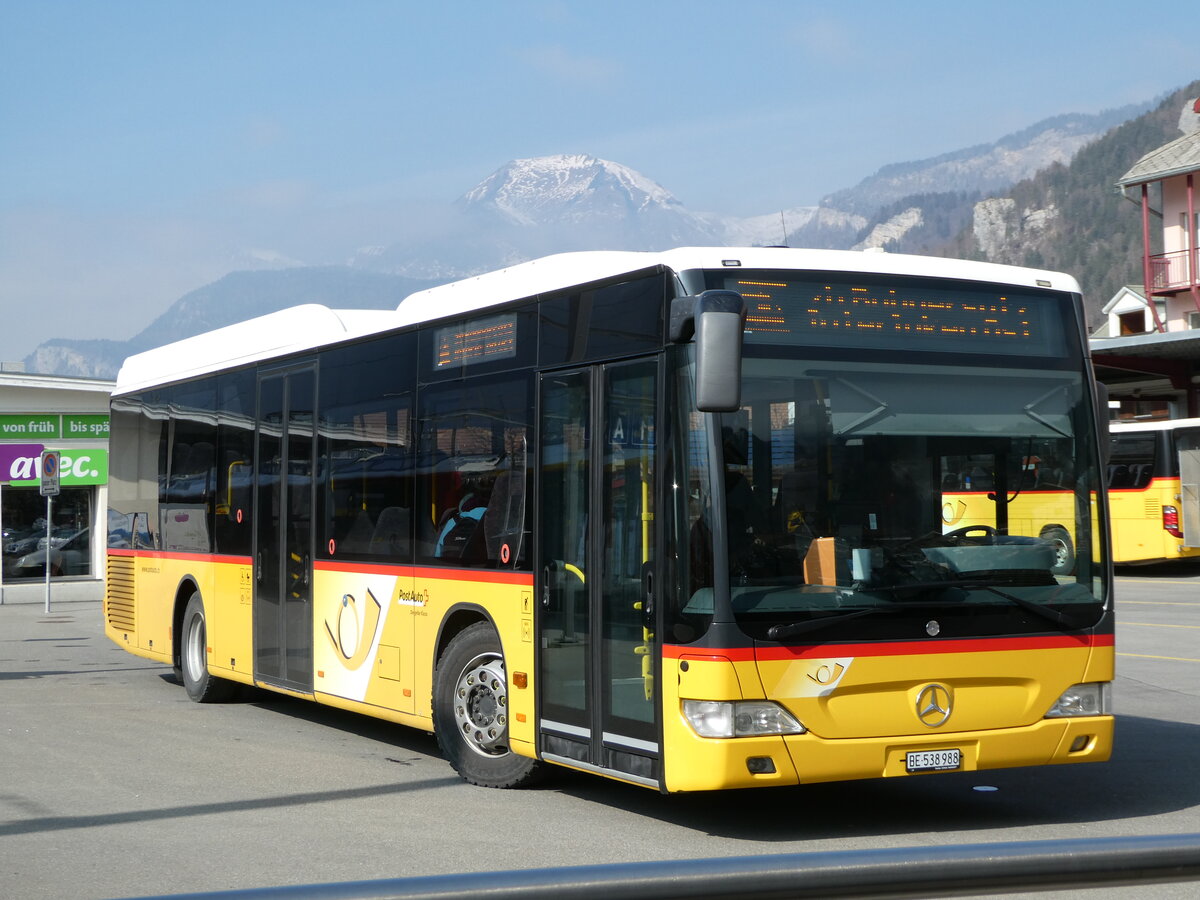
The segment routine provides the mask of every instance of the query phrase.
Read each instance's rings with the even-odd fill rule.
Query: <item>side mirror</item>
[[[698,410],[705,412],[732,412],[740,408],[742,340],[746,315],[745,303],[741,295],[733,291],[711,290],[692,297],[675,298],[671,308],[670,337],[672,341],[682,343],[694,337],[696,345],[696,397]]]

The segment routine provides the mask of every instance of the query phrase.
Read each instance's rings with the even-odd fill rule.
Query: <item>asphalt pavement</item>
[[[497,791],[465,785],[439,756],[433,737],[399,726],[259,691],[223,706],[192,704],[164,666],[130,656],[104,638],[97,602],[58,603],[49,614],[34,604],[0,605],[0,884],[4,895],[28,898],[104,898],[599,863],[1133,835],[1200,834],[1200,564],[1120,570],[1117,577],[1117,737],[1113,760],[1106,764],[992,771],[673,797],[565,771],[533,790]],[[1088,897],[1192,898],[1200,888],[1196,883],[1089,892]]]

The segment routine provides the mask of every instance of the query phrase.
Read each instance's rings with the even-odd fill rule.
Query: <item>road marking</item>
[[[1122,584],[1150,584],[1161,585],[1179,585],[1192,586],[1197,585],[1200,581],[1195,580],[1187,581],[1174,581],[1160,580],[1138,579],[1115,577],[1114,582]]]
[[[1194,658],[1186,658],[1162,656],[1118,652],[1116,656],[1142,658],[1175,661],[1187,661],[1200,663],[1200,659]]]
[[[1122,625],[1152,627],[1184,628],[1195,629],[1200,629],[1200,625],[1169,624],[1159,623],[1152,623],[1119,621],[1115,624]]]
[[[1145,601],[1124,600],[1118,601],[1121,606],[1134,604],[1143,605],[1174,605],[1193,606],[1200,607],[1200,602],[1182,601]]]

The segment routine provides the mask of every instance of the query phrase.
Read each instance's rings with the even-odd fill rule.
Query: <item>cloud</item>
[[[850,63],[859,64],[863,61],[855,52],[856,40],[853,30],[847,23],[829,18],[819,18],[813,17],[799,23],[786,30],[786,38],[807,53],[825,63],[835,62],[843,66]]]
[[[244,138],[248,146],[253,149],[268,149],[282,143],[286,137],[286,130],[282,124],[273,118],[257,117],[247,122],[244,131]]]
[[[316,193],[315,186],[306,181],[298,180],[277,179],[262,181],[238,187],[224,192],[224,199],[230,204],[248,211],[269,211],[285,213],[303,208],[311,203]]]
[[[609,87],[619,79],[622,69],[616,62],[605,58],[573,54],[561,45],[544,45],[517,50],[516,57],[530,68],[539,73],[581,87],[600,89]]]

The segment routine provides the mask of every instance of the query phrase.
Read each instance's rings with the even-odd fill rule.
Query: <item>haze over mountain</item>
[[[1088,144],[1149,108],[1149,104],[1092,115],[1059,116],[1000,139],[926,160],[889,165],[850,188],[831,193],[817,206],[787,206],[785,185],[780,187],[781,209],[748,218],[689,210],[661,184],[623,165],[582,154],[511,160],[457,199],[448,212],[418,240],[362,247],[343,266],[293,267],[233,273],[180,298],[157,319],[128,341],[51,340],[42,344],[25,360],[28,371],[112,378],[125,355],[291,305],[313,301],[337,308],[392,308],[414,290],[554,252],[585,249],[658,249],[697,244],[778,245],[844,249],[872,246],[912,252],[938,252],[971,224],[976,202],[986,194],[1005,190],[1051,166],[1067,164]],[[270,265],[286,265],[291,261],[275,256]],[[254,251],[259,262],[271,252]],[[1121,173],[1107,175],[1109,185]]]

